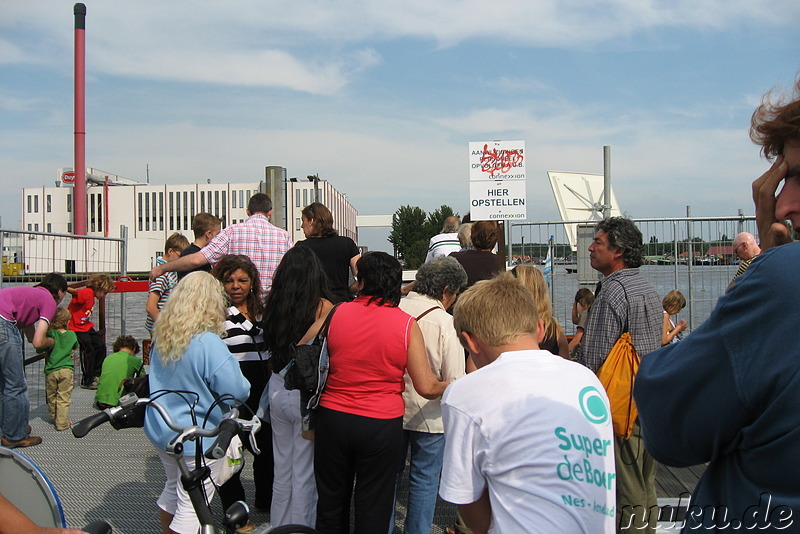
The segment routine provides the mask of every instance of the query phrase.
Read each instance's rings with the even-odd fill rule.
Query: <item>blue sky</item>
[[[788,89],[800,71],[800,40],[796,27],[800,12],[798,0],[535,0],[375,2],[350,0],[293,2],[255,1],[87,1],[87,165],[142,181],[148,165],[152,184],[260,180],[266,165],[284,165],[291,177],[317,173],[345,193],[361,214],[389,214],[405,203],[430,210],[446,203],[462,214],[468,210],[468,142],[525,139],[529,221],[558,219],[547,170],[603,173],[603,145],[611,145],[613,184],[622,211],[634,217],[682,216],[689,204],[695,216],[735,215],[739,207],[752,214],[749,184],[768,167],[747,135],[750,116],[762,94],[777,85]],[[2,227],[18,227],[21,184],[51,186],[59,167],[72,166],[73,1],[0,2],[0,173]]]

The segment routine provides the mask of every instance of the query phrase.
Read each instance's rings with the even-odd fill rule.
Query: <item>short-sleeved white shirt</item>
[[[521,533],[614,533],[616,482],[611,418],[605,391],[593,373],[581,365],[543,351],[504,352],[496,361],[451,384],[443,395],[442,406],[446,440],[444,464],[439,493],[443,499],[456,504],[468,504],[477,501],[487,487],[492,509],[492,525],[489,532],[506,534]]]

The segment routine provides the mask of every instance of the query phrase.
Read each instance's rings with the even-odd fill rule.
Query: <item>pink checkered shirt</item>
[[[266,296],[271,286],[273,274],[284,254],[293,244],[290,236],[286,231],[271,224],[265,215],[256,213],[243,222],[232,225],[221,231],[201,252],[210,264],[214,264],[225,255],[232,254],[239,254],[248,256],[253,262],[258,270],[261,280],[262,297]]]

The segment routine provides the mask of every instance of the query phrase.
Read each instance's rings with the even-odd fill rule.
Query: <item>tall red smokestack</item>
[[[85,28],[86,6],[82,3],[74,4],[75,28],[74,64],[75,68],[74,91],[74,168],[75,174],[74,197],[74,233],[78,235],[86,235],[87,225],[86,192],[85,129]]]

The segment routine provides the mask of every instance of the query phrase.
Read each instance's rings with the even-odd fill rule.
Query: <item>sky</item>
[[[291,178],[315,174],[331,182],[364,215],[391,214],[404,204],[431,211],[446,203],[462,215],[469,210],[468,142],[499,140],[525,140],[528,221],[551,221],[559,218],[546,171],[603,172],[603,145],[611,146],[612,186],[622,211],[632,217],[682,217],[690,205],[695,216],[753,214],[750,183],[769,167],[748,135],[750,116],[764,94],[774,87],[789,91],[800,72],[800,2],[793,0],[412,0],[397,2],[346,0],[297,2],[234,0],[224,2],[88,0],[86,4],[86,165],[132,179],[156,183],[234,182],[263,180],[265,166],[283,165]],[[0,213],[3,228],[17,229],[21,214],[21,186],[52,186],[59,168],[73,166],[73,1],[0,1]],[[363,240],[382,241],[387,231],[362,232]]]

